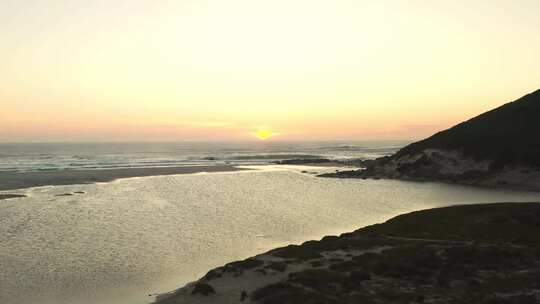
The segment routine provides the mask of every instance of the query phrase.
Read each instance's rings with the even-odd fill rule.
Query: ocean
[[[407,141],[340,141],[318,142],[282,142],[263,141],[257,142],[219,143],[193,142],[161,143],[38,143],[16,144],[0,144],[0,172],[26,172],[64,170],[132,168],[165,167],[203,165],[247,165],[264,164],[274,161],[297,158],[327,158],[341,160],[370,159],[391,154],[408,143]]]
[[[28,197],[0,200],[0,304],[146,304],[152,302],[154,294],[168,292],[200,277],[212,268],[281,246],[338,234],[383,221],[402,213],[421,209],[467,203],[540,201],[540,193],[492,189],[435,183],[388,180],[332,179],[315,177],[314,173],[336,168],[268,165],[268,160],[280,159],[276,155],[309,155],[348,158],[375,157],[397,148],[391,145],[339,143],[305,143],[297,147],[287,144],[221,146],[217,144],[209,151],[209,145],[165,144],[158,150],[159,145],[69,145],[52,145],[42,149],[30,144],[1,150],[5,168],[20,171],[39,170],[49,163],[49,168],[75,170],[68,160],[79,156],[89,165],[104,169],[107,165],[124,166],[147,166],[149,162],[163,164],[205,163],[204,157],[216,157],[212,162],[237,161],[252,170],[124,178],[109,182],[74,185],[45,186],[0,192],[24,194]],[[256,156],[255,158],[237,159],[243,156]]]

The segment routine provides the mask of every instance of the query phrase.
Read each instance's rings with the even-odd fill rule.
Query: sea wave
[[[335,160],[369,159],[391,154],[401,147],[398,143],[381,141],[357,142],[320,142],[276,143],[272,142],[260,143],[195,143],[143,144],[87,144],[83,145],[71,144],[54,144],[0,145],[0,171],[21,172],[35,171],[131,168],[182,166],[199,165],[252,165],[267,164],[274,161],[296,159],[319,159],[323,158]]]
[[[319,155],[306,154],[302,154],[298,153],[300,154],[266,154],[246,155],[242,155],[230,157],[227,159],[234,160],[249,160],[258,159],[267,160],[290,159],[312,159],[323,158],[323,156]]]

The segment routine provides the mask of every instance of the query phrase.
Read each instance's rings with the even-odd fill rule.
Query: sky
[[[474,0],[468,1],[372,0],[198,0],[154,1],[130,0],[1,0],[0,5],[0,142],[39,141],[166,141],[189,140],[216,141],[257,140],[325,140],[420,139],[540,88],[540,0]]]

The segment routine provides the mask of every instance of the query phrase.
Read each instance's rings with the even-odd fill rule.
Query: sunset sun
[[[259,139],[260,140],[266,140],[270,138],[279,134],[280,133],[276,133],[268,129],[259,129],[257,130],[249,133],[251,135]]]

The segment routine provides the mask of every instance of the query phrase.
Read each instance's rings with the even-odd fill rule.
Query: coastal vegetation
[[[499,204],[465,205],[418,211],[396,217],[384,223],[366,227],[353,232],[275,249],[264,254],[238,262],[231,263],[211,271],[199,281],[160,298],[157,303],[261,303],[265,304],[300,303],[314,304],[323,303],[473,303],[493,304],[536,303],[540,296],[540,241],[537,237],[540,233],[540,203],[500,203]]]
[[[530,190],[540,190],[540,142],[537,135],[540,130],[540,89],[519,99],[487,112],[423,140],[408,145],[391,155],[359,163],[360,169],[320,175],[325,177],[354,178],[390,178],[410,180],[439,181],[484,186],[503,187]]]
[[[404,156],[417,154],[428,149],[453,150],[460,150],[464,156],[473,158],[477,161],[487,160],[491,162],[490,170],[499,170],[506,166],[515,165],[540,167],[540,142],[537,135],[540,130],[540,89],[514,101],[480,115],[446,130],[440,132],[426,139],[408,145],[395,154],[392,158],[399,158]]]

